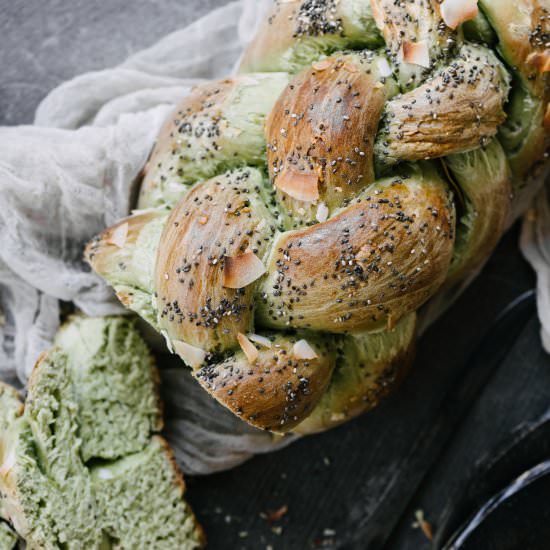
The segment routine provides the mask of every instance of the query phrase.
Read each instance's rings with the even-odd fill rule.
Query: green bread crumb
[[[191,550],[202,546],[202,534],[189,507],[183,499],[184,484],[167,446],[155,433],[161,428],[160,406],[157,395],[157,379],[149,351],[130,320],[123,318],[90,319],[75,317],[61,329],[56,340],[57,347],[41,357],[31,376],[24,410],[16,392],[7,386],[0,385],[0,423],[3,429],[0,438],[0,516],[10,522],[25,541],[28,549],[96,550],[147,548],[179,548]]]

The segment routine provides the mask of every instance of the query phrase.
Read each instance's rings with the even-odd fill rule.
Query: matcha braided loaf
[[[0,445],[0,516],[9,521],[29,549],[134,549],[139,548],[194,549],[202,546],[203,536],[188,505],[183,501],[184,483],[167,444],[156,433],[163,426],[157,392],[157,376],[148,350],[130,321],[118,318],[94,319],[75,318],[62,329],[57,340],[58,347],[42,355],[32,373],[24,406],[13,389],[4,385],[0,386],[0,419],[2,426]]]
[[[94,239],[85,251],[92,268],[113,286],[120,300],[164,334],[169,346],[194,372],[196,378],[218,401],[251,424],[271,431],[309,433],[329,428],[373,407],[395,386],[410,365],[414,344],[416,311],[440,289],[450,290],[479,270],[519,207],[538,189],[547,171],[550,7],[541,0],[502,2],[495,0],[275,0],[272,11],[242,59],[240,75],[199,86],[179,104],[163,128],[143,174],[139,211]]]

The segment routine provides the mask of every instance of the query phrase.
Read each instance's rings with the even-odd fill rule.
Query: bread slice
[[[82,441],[81,454],[85,463],[92,458],[113,459],[142,450],[148,444],[151,433],[162,430],[162,417],[158,394],[159,377],[149,350],[131,322],[121,317],[108,319],[96,318],[74,317],[58,331],[55,342],[67,355],[72,387],[79,409],[79,434]]]
[[[171,451],[164,439],[156,435],[143,451],[108,464],[99,465],[91,469],[92,481],[100,517],[103,517],[103,530],[115,548],[136,549],[149,548],[157,550],[190,549],[198,547],[203,534],[198,529],[193,514],[183,498],[185,487],[183,479],[176,465]],[[130,515],[121,511],[131,511]]]
[[[16,547],[17,541],[17,536],[14,531],[10,528],[8,524],[0,521],[0,550],[11,550]]]
[[[58,347],[41,356],[31,376],[24,409],[9,388],[3,387],[0,396],[0,420],[4,426],[0,442],[0,469],[1,515],[12,523],[29,548],[78,550],[99,549],[170,548],[195,549],[202,545],[202,534],[190,509],[183,499],[184,485],[181,476],[164,443],[154,434],[161,426],[156,377],[149,353],[131,321],[119,318],[97,319],[76,318],[63,328],[57,339]]]

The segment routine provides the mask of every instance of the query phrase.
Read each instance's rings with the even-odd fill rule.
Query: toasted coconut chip
[[[317,221],[321,223],[327,220],[329,214],[329,210],[326,204],[324,203],[320,203],[317,209],[316,216]]]
[[[293,347],[293,355],[296,359],[301,360],[310,360],[318,358],[318,356],[316,353],[306,340],[302,339],[295,343]]]
[[[242,333],[238,333],[237,339],[242,350],[248,359],[249,363],[253,363],[257,360],[259,353],[257,349],[251,341]]]
[[[378,29],[382,31],[385,27],[384,16],[383,12],[379,4],[378,0],[371,0],[371,8],[372,14]]]
[[[188,344],[182,341],[178,340],[174,340],[172,343],[176,353],[189,367],[196,369],[200,367],[204,362],[206,358],[206,352],[202,349]]]
[[[544,120],[544,127],[546,128],[550,128],[550,103],[549,103],[546,110]]]
[[[224,273],[223,286],[226,288],[239,289],[247,286],[257,280],[266,272],[266,268],[260,259],[250,250],[240,255],[232,257],[225,255],[224,262]]]
[[[427,41],[423,41],[419,42],[404,42],[402,45],[403,58],[405,62],[428,68],[430,67],[430,62],[429,47]]]
[[[306,202],[314,202],[319,199],[318,178],[316,174],[297,171],[291,169],[287,169],[275,179],[275,185],[276,187],[293,198],[299,200]]]
[[[266,337],[255,334],[247,334],[247,338],[251,341],[259,345],[267,348],[271,348],[272,346],[272,342]]]
[[[388,77],[392,75],[392,70],[387,60],[383,58],[377,61],[378,71],[379,69],[380,76],[384,78]]]
[[[527,63],[535,67],[541,73],[550,72],[550,50],[545,50],[541,52],[534,52],[529,55],[527,59]]]
[[[105,241],[109,244],[115,245],[120,248],[123,248],[127,240],[128,232],[129,228],[129,224],[126,222],[117,227],[112,231],[110,237]]]
[[[332,65],[333,61],[329,59],[324,59],[317,62],[313,63],[312,68],[317,71],[322,71],[327,69]]]
[[[117,299],[126,307],[131,310],[131,305],[133,300],[129,293],[125,292],[116,292]]]
[[[443,0],[441,7],[441,14],[444,21],[447,26],[454,30],[461,24],[476,17],[478,13],[478,4],[477,0]]]

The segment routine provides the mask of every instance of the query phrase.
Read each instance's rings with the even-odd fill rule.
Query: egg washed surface
[[[93,269],[114,287],[121,302],[150,321],[213,397],[249,424],[272,431],[309,433],[336,425],[372,408],[402,377],[410,365],[415,341],[414,318],[427,302],[440,311],[476,276],[511,222],[524,211],[548,173],[550,11],[541,0],[458,2],[451,0],[304,0],[293,2],[276,0],[233,77],[199,85],[178,104],[166,121],[144,171],[139,200],[140,211],[103,232],[88,245],[86,255]],[[367,353],[361,365],[354,358],[381,345],[381,361]]]

